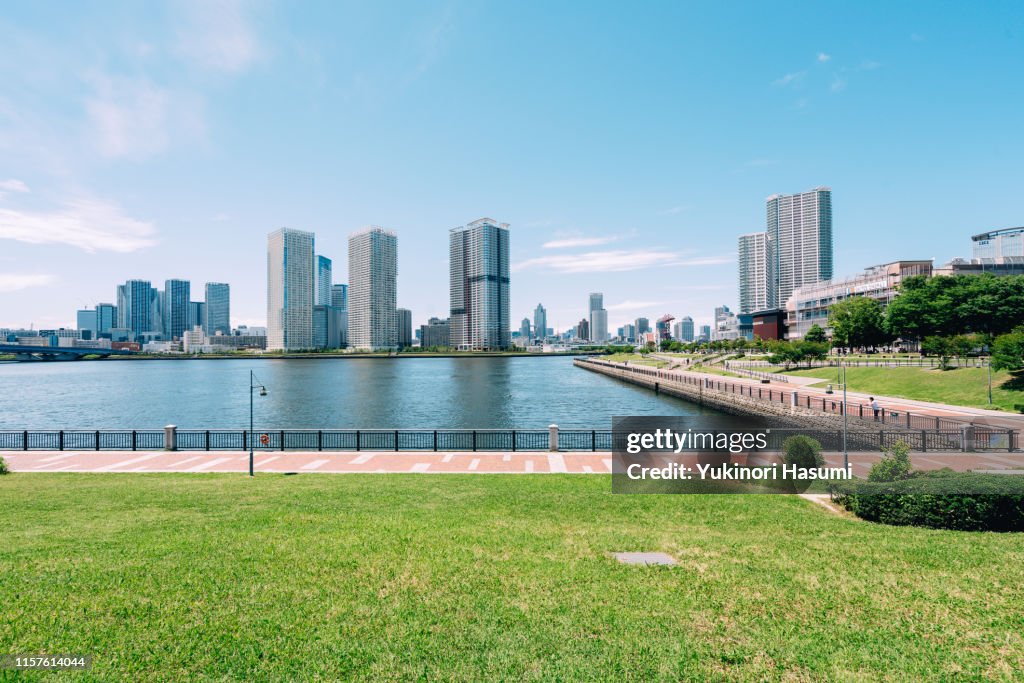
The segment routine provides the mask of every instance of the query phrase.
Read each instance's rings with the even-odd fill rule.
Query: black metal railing
[[[0,451],[52,450],[95,451],[126,450],[244,451],[250,448],[265,451],[549,451],[551,437],[548,429],[530,430],[463,429],[447,430],[344,429],[334,430],[197,430],[175,429],[169,444],[166,430],[37,430],[0,431]],[[999,427],[976,425],[968,427],[937,425],[932,417],[921,428],[907,427],[903,417],[878,421],[878,430],[848,430],[846,444],[849,451],[879,451],[903,440],[914,451],[1020,451],[1020,432]],[[557,433],[557,448],[561,451],[611,451],[616,439],[609,429],[559,429]],[[844,432],[840,429],[771,428],[766,451],[782,451],[784,439],[796,434],[808,435],[818,440],[826,450],[841,451]]]

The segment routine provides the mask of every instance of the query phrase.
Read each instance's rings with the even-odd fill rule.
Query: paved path
[[[888,412],[894,411],[903,414],[909,411],[916,414],[960,419],[966,421],[1024,431],[1024,416],[1002,411],[949,405],[945,404],[850,391],[846,394],[848,403],[854,405],[870,403],[871,396],[877,399],[881,407]],[[841,389],[832,394],[827,394],[825,387],[811,387],[806,384],[830,381],[816,378],[803,378],[799,376],[787,376],[789,382],[772,381],[768,384],[762,384],[759,379],[716,375],[686,369],[686,364],[679,364],[679,359],[672,359],[673,368],[662,371],[698,378],[709,378],[713,381],[720,381],[738,385],[749,385],[766,391],[770,389],[788,393],[796,390],[801,396],[811,396],[819,400],[824,397],[834,401],[841,401],[842,396]],[[667,356],[660,360],[669,360]]]
[[[337,473],[548,473],[608,474],[612,466],[612,454],[608,452],[393,452],[336,452],[264,451],[255,454],[255,469],[260,472]],[[247,472],[249,453],[230,451],[79,451],[37,451],[17,452],[5,451],[0,453],[15,472],[90,472],[113,473],[136,472]],[[1024,453],[929,453],[912,453],[913,465],[920,469],[952,468],[958,470],[1024,470]],[[850,460],[855,476],[865,476],[871,466],[880,456],[876,453],[850,453]],[[829,467],[842,466],[841,453],[825,453]],[[752,456],[749,464],[764,464],[762,457]],[[743,463],[747,458],[742,454],[735,459]]]

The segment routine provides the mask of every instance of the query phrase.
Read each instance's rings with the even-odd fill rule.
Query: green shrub
[[[4,459],[0,456],[0,475],[8,474],[10,470],[9,469]]]
[[[804,468],[819,468],[825,466],[825,459],[821,454],[822,446],[817,440],[805,435],[796,435],[783,440],[784,464]]]
[[[910,478],[912,474],[909,445],[900,440],[891,447],[883,451],[883,458],[872,465],[867,480],[874,482],[890,482]]]
[[[862,481],[843,482],[832,486],[833,500],[863,519],[886,524],[970,531],[1024,531],[1024,476],[952,471],[947,469],[933,472],[920,472],[910,478],[890,482]]]

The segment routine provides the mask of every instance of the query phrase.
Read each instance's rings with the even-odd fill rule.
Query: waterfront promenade
[[[609,474],[612,469],[612,454],[607,452],[493,452],[372,451],[352,452],[283,451],[260,451],[255,454],[256,472],[277,473],[314,473],[533,474],[556,473],[587,474]],[[205,473],[214,472],[248,472],[249,454],[235,451],[54,451],[0,452],[14,472],[144,473],[173,472]],[[915,469],[930,470],[948,467],[957,470],[983,470],[1024,473],[1024,453],[913,453],[912,459]],[[880,457],[879,453],[851,452],[849,456],[854,475],[863,477]],[[770,462],[761,458],[739,454],[733,461],[755,465]],[[825,457],[829,467],[842,466],[842,453],[826,452]]]

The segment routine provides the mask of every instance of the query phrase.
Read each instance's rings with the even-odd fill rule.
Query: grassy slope
[[[560,679],[900,680],[1010,679],[1024,668],[1024,537],[883,527],[835,516],[800,498],[777,496],[614,496],[607,477],[570,475],[305,475],[301,476],[155,475],[25,474],[0,478],[0,652],[93,653],[94,669],[74,680],[133,680]],[[605,556],[614,550],[660,550],[680,558],[677,568],[623,567]]]
[[[987,408],[988,374],[987,368],[962,368],[944,371],[935,369],[906,367],[887,368],[883,367],[861,368],[854,367],[846,369],[850,390],[883,395],[972,407]],[[1024,404],[1024,391],[1010,389],[1002,386],[1011,379],[1007,372],[994,372],[993,377],[993,407],[1013,411],[1014,404]],[[825,379],[820,385],[837,381],[837,368],[816,368],[792,371],[786,373]]]

